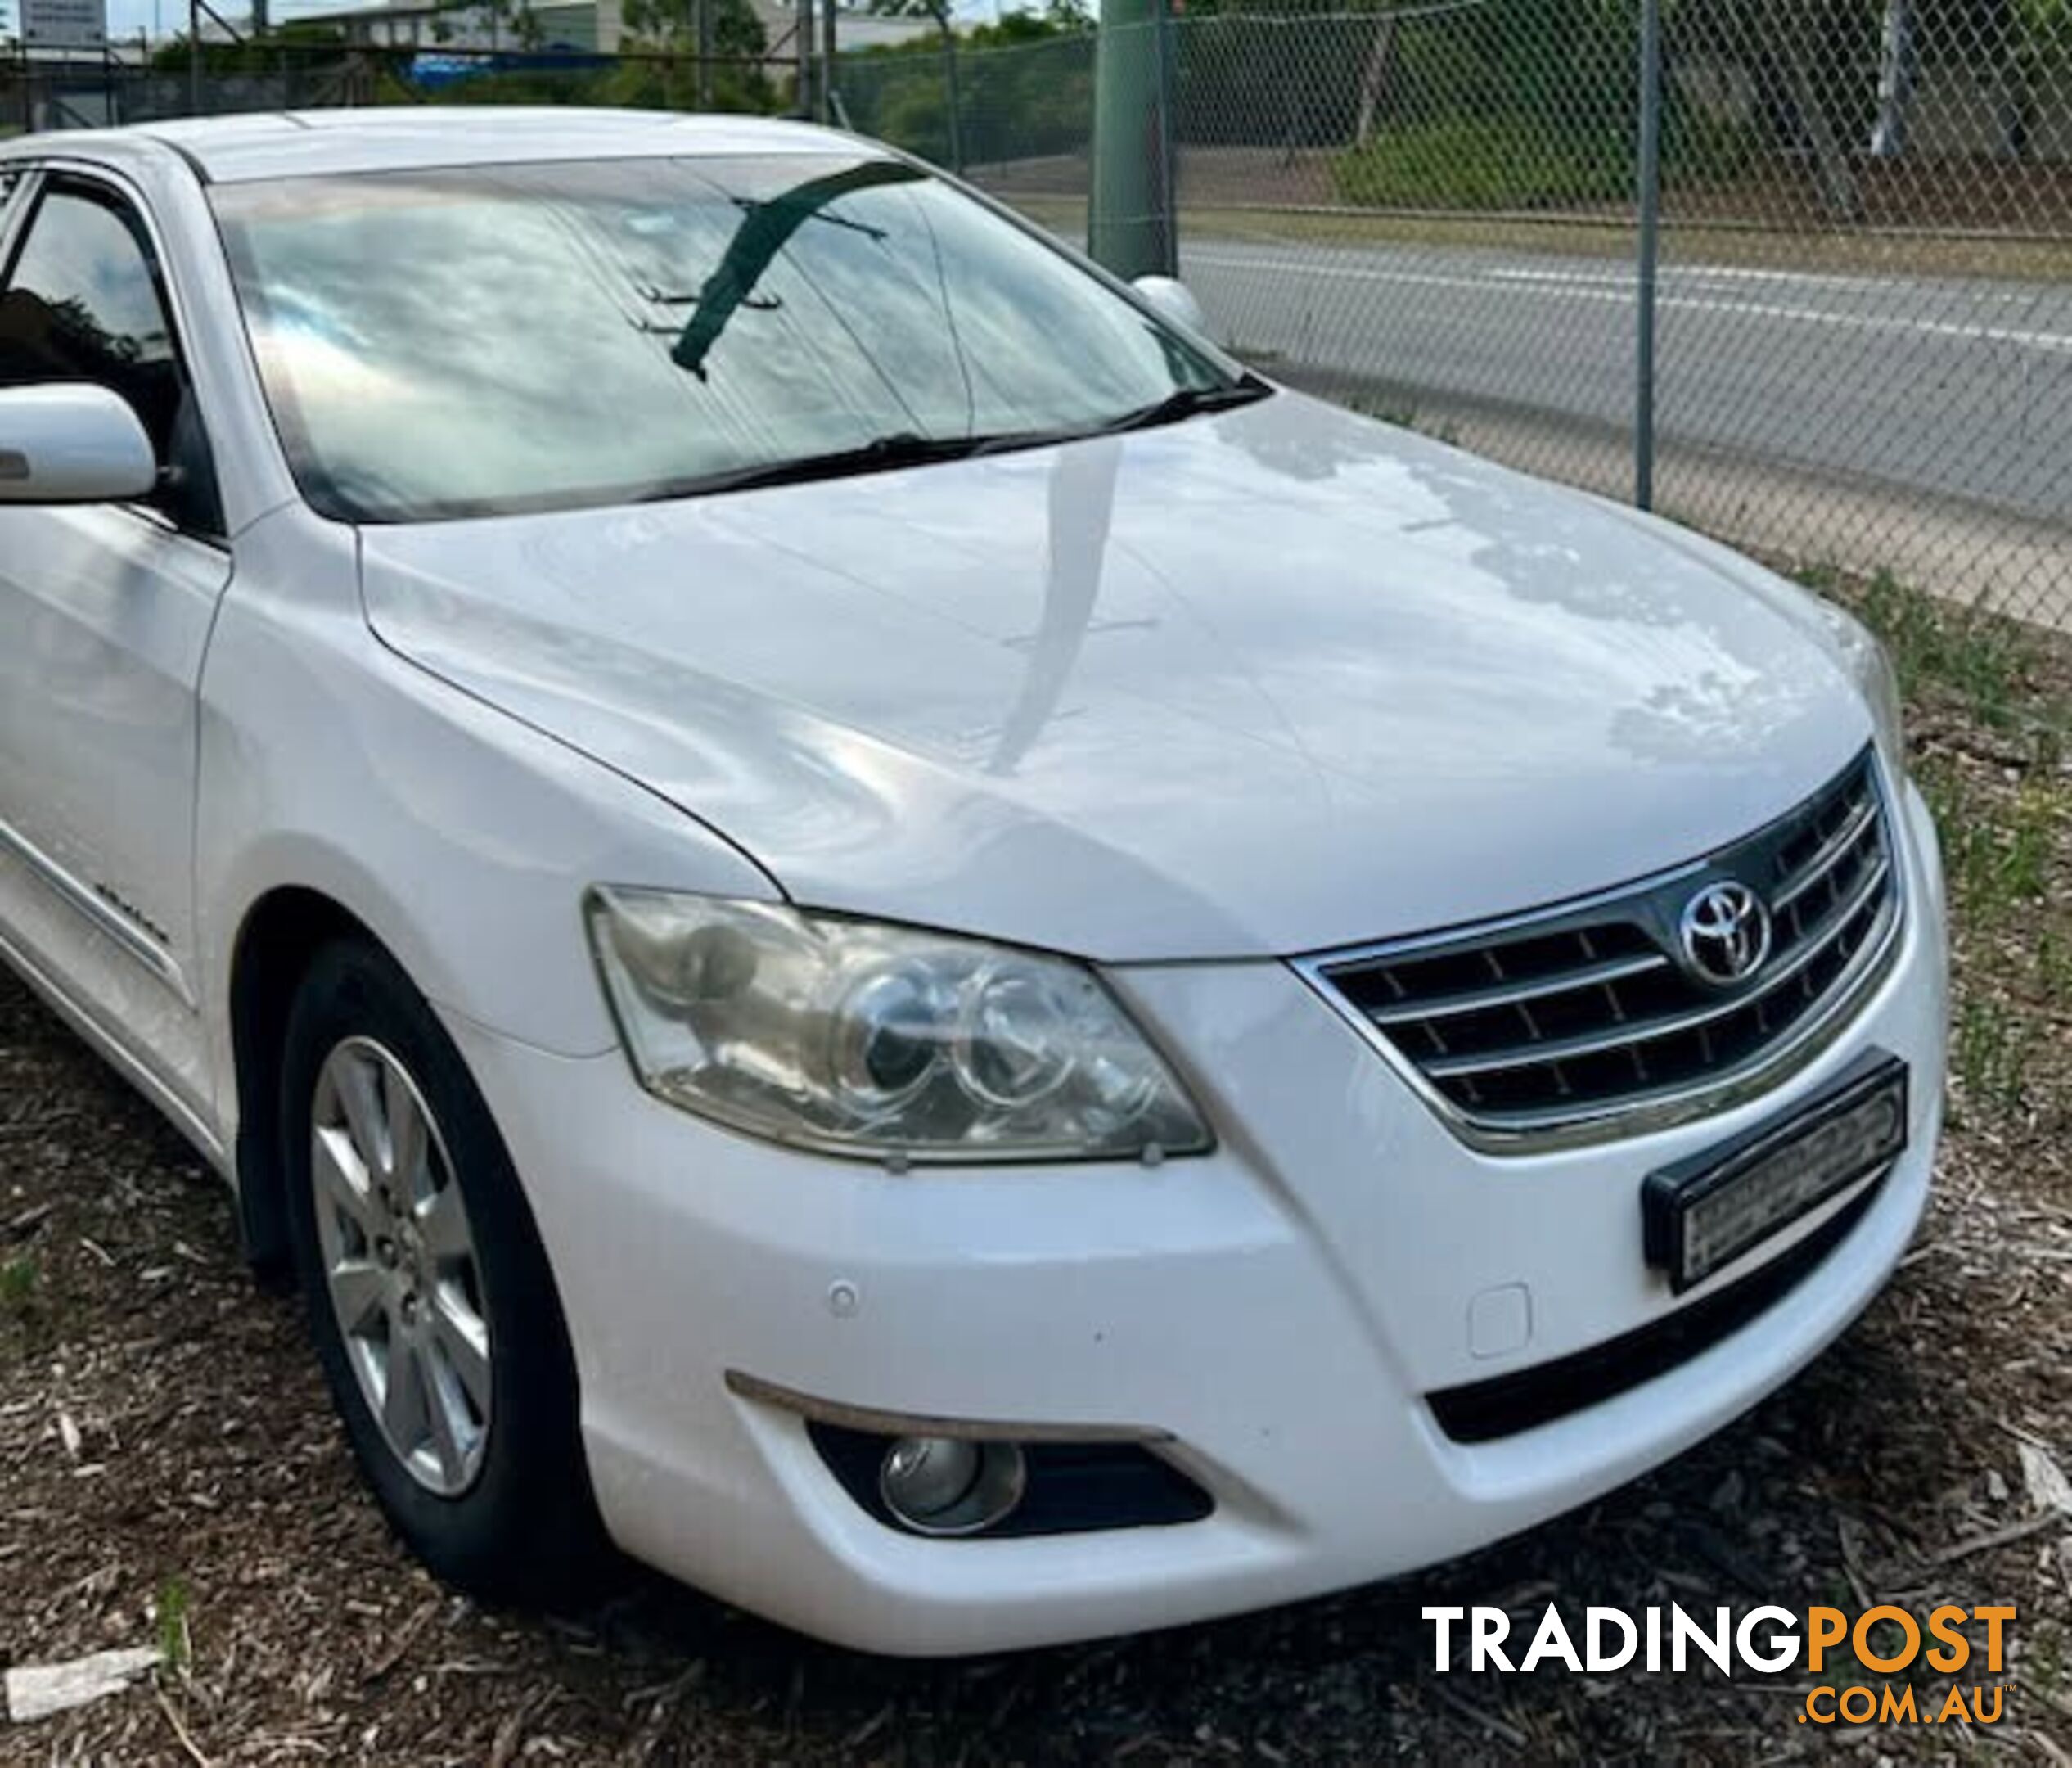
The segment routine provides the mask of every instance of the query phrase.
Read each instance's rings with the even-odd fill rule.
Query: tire
[[[589,1590],[606,1556],[581,1450],[575,1366],[547,1261],[504,1143],[457,1051],[424,999],[391,958],[369,943],[343,940],[324,947],[313,959],[290,1014],[281,1069],[282,1164],[294,1259],[317,1353],[354,1455],[394,1531],[435,1574],[478,1598],[529,1603],[576,1598]]]

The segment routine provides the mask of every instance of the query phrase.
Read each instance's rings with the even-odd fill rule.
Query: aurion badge
[[[1761,897],[1749,886],[1732,879],[1713,882],[1697,892],[1685,905],[1679,921],[1679,940],[1684,967],[1694,978],[1713,987],[1729,987],[1753,977],[1768,957],[1772,940],[1771,916]]]

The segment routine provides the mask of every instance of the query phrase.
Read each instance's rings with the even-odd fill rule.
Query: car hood
[[[1821,785],[1871,737],[1869,717],[1797,593],[1676,531],[1286,392],[1249,408],[1145,431],[926,467],[652,505],[364,530],[362,549],[368,618],[385,643],[448,680],[642,782],[743,847],[801,904],[957,929],[1113,960],[1290,954],[1471,921],[1587,892],[1702,855],[1749,832]]]

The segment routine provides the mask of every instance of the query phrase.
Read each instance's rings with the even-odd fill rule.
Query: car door
[[[53,169],[17,193],[0,282],[0,386],[84,381],[109,386],[136,408],[162,463],[160,494],[136,506],[0,507],[0,939],[132,1058],[190,1118],[206,1123],[211,1090],[194,988],[193,841],[197,685],[214,611],[231,575],[205,427],[183,359],[153,237],[137,201],[109,180]]]

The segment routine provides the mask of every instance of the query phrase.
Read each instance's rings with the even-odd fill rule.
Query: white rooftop
[[[112,145],[159,142],[178,149],[214,182],[232,183],[285,177],[554,160],[659,156],[856,151],[867,146],[852,136],[808,124],[768,118],[551,106],[525,108],[425,106],[240,115],[151,123],[106,131],[68,132],[62,138],[66,151],[89,151],[97,138]],[[55,138],[36,136],[10,144],[17,153]]]

